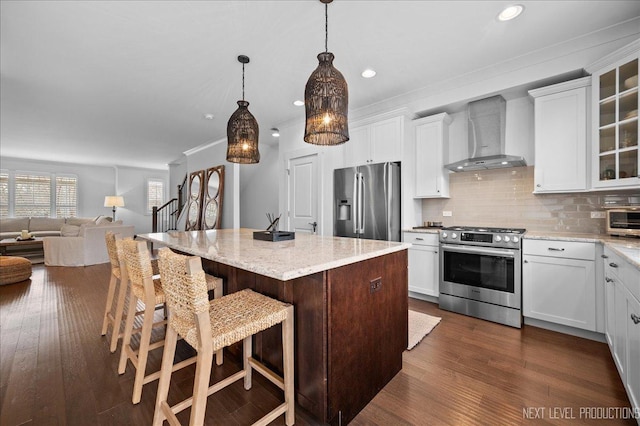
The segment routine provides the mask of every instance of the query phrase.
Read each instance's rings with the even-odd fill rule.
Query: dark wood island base
[[[283,281],[203,258],[204,271],[225,279],[225,294],[247,288],[295,305],[295,378],[297,403],[325,424],[348,424],[402,368],[402,354],[407,346],[408,298],[407,275],[407,249],[289,280]],[[282,370],[281,331],[278,326],[264,332],[254,339],[254,351],[257,358],[278,370]]]

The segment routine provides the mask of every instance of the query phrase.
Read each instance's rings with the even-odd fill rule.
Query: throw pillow
[[[82,227],[75,225],[70,225],[64,224],[61,228],[60,232],[62,237],[76,237],[79,235],[80,229]]]
[[[106,225],[111,223],[112,222],[112,218],[107,216],[98,216],[95,221],[96,224],[99,225]]]

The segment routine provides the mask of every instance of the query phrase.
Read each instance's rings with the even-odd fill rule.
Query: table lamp
[[[113,216],[112,218],[115,223],[115,217],[116,207],[124,207],[124,201],[122,196],[105,196],[104,206],[107,207],[111,206],[112,208]]]

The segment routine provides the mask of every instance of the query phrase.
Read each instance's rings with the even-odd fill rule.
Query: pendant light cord
[[[246,64],[242,63],[242,99],[244,102],[245,98],[245,65]]]
[[[328,3],[325,3],[325,52],[328,52]]]

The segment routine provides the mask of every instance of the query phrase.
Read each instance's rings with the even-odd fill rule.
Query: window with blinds
[[[77,216],[77,201],[78,177],[71,175],[62,175],[7,171],[0,171],[0,217],[66,217]]]
[[[34,216],[41,217],[49,217],[51,214],[51,180],[50,176],[42,175],[31,175],[16,173],[14,180],[14,217]]]
[[[8,172],[0,171],[0,217],[9,217],[9,176]]]
[[[75,217],[77,214],[77,178],[70,176],[56,176],[56,217]]]
[[[155,179],[147,179],[147,209],[148,213],[152,212],[154,206],[161,207],[164,203],[164,181]]]

